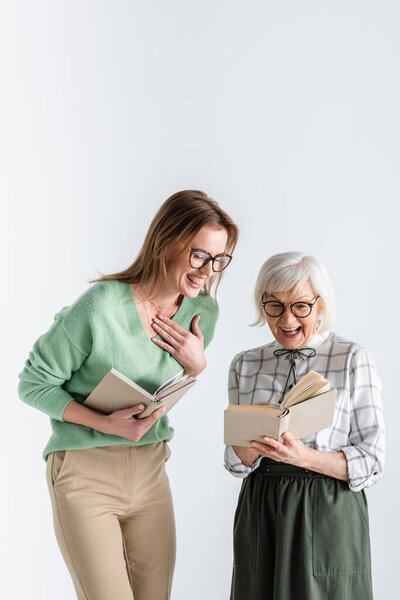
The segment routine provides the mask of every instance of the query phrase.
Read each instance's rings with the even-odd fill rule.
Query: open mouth
[[[280,327],[281,330],[284,336],[288,338],[292,338],[299,334],[301,330],[301,326],[299,326],[295,328],[286,328]]]
[[[192,287],[195,287],[196,289],[200,288],[205,284],[206,280],[207,279],[202,279],[195,276],[191,274],[189,275],[188,273],[187,277]]]

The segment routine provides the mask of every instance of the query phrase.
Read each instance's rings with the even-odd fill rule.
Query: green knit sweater
[[[51,419],[52,434],[43,454],[45,459],[53,451],[125,444],[142,445],[171,439],[174,429],[169,425],[168,416],[161,417],[137,443],[118,436],[106,434],[85,426],[66,422],[62,417],[65,408],[72,399],[82,403],[108,371],[113,367],[137,383],[150,393],[154,393],[159,386],[183,368],[169,353],[158,346],[147,336],[135,304],[129,284],[116,281],[103,281],[95,284],[80,296],[72,306],[64,307],[56,316],[51,328],[36,341],[23,370],[19,375],[20,381],[18,391],[22,400],[49,415]],[[202,290],[196,299],[184,298],[173,320],[189,330],[194,315],[201,314],[199,325],[204,337],[205,347],[212,340],[219,309]]]

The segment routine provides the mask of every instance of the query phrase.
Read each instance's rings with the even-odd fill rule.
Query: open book
[[[153,395],[149,393],[140,386],[113,368],[112,368],[99,383],[85,400],[84,405],[103,413],[108,414],[116,410],[128,408],[141,403],[145,405],[145,409],[136,417],[141,418],[148,416],[158,408],[162,406],[166,406],[165,414],[169,411],[196,382],[195,378],[186,374],[184,375],[182,371],[159,387]]]
[[[329,382],[315,371],[311,371],[301,378],[288,394],[282,404],[282,408],[262,404],[250,405],[238,405],[230,404],[224,414],[224,444],[229,445],[245,446],[250,447],[252,440],[263,442],[264,435],[282,441],[282,432],[289,431],[295,438],[299,439],[331,426],[333,422],[336,397],[336,389],[329,390]]]

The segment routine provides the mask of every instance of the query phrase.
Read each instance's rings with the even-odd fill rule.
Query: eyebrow
[[[302,299],[307,298],[308,294],[304,294],[306,295],[303,295],[294,300],[294,302],[292,302],[292,304]],[[271,294],[269,296],[282,303],[275,295]],[[267,296],[268,298],[268,295]]]

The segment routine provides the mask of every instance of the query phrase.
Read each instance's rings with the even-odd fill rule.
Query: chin
[[[180,293],[185,296],[193,299],[197,297],[199,295],[200,291],[201,290],[188,290],[186,289],[180,292]]]
[[[204,285],[198,286],[193,285],[188,281],[186,277],[185,278],[180,287],[180,293],[190,298],[196,298],[204,287]]]

